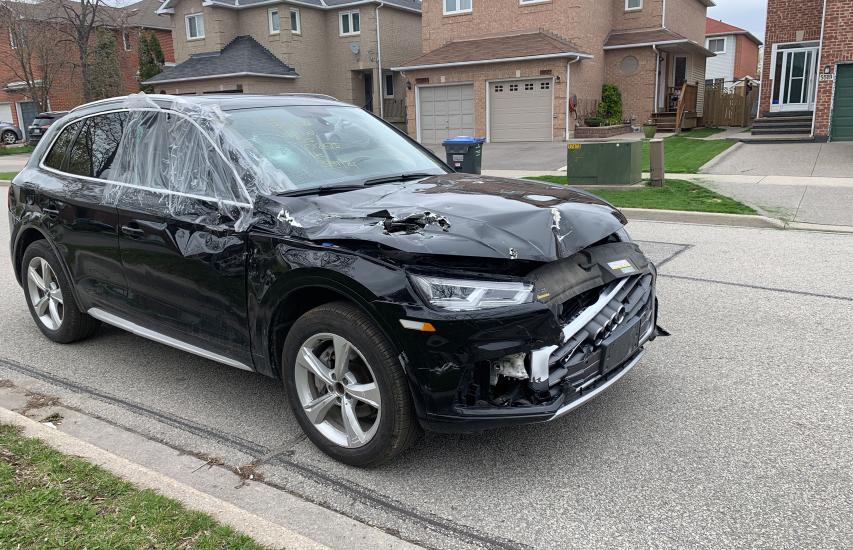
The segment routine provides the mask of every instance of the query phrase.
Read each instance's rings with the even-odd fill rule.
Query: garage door
[[[12,123],[13,121],[12,115],[11,104],[9,103],[0,103],[0,122],[5,122]]]
[[[433,144],[440,143],[447,138],[459,136],[471,136],[475,133],[474,124],[473,85],[469,84],[419,88],[419,116],[420,142]]]
[[[835,141],[853,141],[853,65],[839,65],[837,69],[832,124],[832,139]]]
[[[489,85],[490,133],[490,140],[494,142],[535,141],[552,141],[553,109],[553,86],[551,78],[533,80],[494,82]]]

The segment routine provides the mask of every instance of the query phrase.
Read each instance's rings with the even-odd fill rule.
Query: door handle
[[[121,232],[125,235],[130,238],[138,239],[143,238],[145,233],[142,229],[125,225],[121,226]]]

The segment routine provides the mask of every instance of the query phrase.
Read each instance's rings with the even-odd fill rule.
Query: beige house
[[[570,139],[577,124],[591,113],[605,83],[618,85],[622,95],[625,118],[641,123],[658,113],[664,120],[677,104],[679,90],[684,82],[698,86],[698,101],[689,107],[693,122],[701,113],[706,58],[715,55],[704,47],[706,12],[713,0],[424,0],[422,20],[423,54],[393,68],[401,72],[414,92],[408,95],[408,132],[424,143],[436,143],[450,136],[471,134],[485,137],[490,141],[546,141]]]
[[[147,82],[158,92],[174,94],[223,93],[322,93],[361,106],[393,122],[405,123],[405,81],[389,68],[417,56],[422,52],[420,34],[421,0],[166,0],[157,12],[171,19],[176,64]]]

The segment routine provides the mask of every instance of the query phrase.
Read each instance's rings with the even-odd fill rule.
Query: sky
[[[765,31],[767,0],[715,0],[717,6],[708,9],[708,17],[721,20],[732,25],[746,29],[763,41],[765,36]]]

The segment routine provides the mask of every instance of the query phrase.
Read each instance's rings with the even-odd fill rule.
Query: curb
[[[743,142],[737,142],[732,146],[719,155],[710,160],[698,169],[698,173],[701,174],[724,160],[730,155],[743,146]]]
[[[782,222],[768,217],[755,215],[744,215],[666,210],[631,208],[618,209],[631,220],[654,221],[716,225],[759,228],[785,229],[786,225]]]
[[[140,488],[153,490],[164,496],[178,501],[190,509],[205,513],[222,523],[253,538],[259,544],[275,548],[320,550],[329,548],[295,532],[250,513],[234,505],[211,496],[157,472],[153,471],[80,440],[56,429],[51,428],[10,410],[0,407],[0,422],[20,427],[27,436],[37,438],[56,450],[88,461],[105,469]]]

